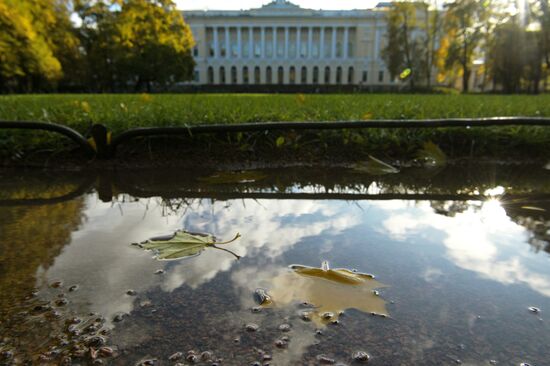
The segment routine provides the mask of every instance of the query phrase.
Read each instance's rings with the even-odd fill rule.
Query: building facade
[[[329,85],[388,86],[394,84],[382,60],[382,50],[384,46],[386,28],[385,15],[386,8],[383,3],[373,9],[365,10],[333,11],[305,9],[284,0],[276,0],[260,8],[237,11],[183,11],[184,18],[191,28],[196,44],[193,53],[196,63],[194,83],[198,85]]]

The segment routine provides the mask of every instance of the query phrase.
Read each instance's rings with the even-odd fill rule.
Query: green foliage
[[[218,245],[228,244],[236,240],[241,236],[238,233],[232,240],[225,242],[216,242],[214,236],[207,234],[202,234],[192,233],[181,230],[176,232],[175,232],[173,236],[167,239],[167,238],[150,239],[143,243],[139,244],[140,247],[154,252],[157,260],[171,260],[184,258],[198,255],[207,248],[211,248],[222,249],[215,246]],[[231,252],[235,256],[239,258],[238,256]]]
[[[444,167],[447,163],[447,157],[445,153],[435,144],[430,141],[423,144],[422,148],[417,153],[417,159],[421,161],[425,165],[433,167]]]

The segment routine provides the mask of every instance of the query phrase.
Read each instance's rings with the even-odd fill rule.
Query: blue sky
[[[212,10],[234,10],[256,8],[270,2],[270,0],[241,0],[237,1],[217,0],[198,0],[194,1],[186,0],[175,0],[179,9],[185,10],[189,9],[199,9],[203,10],[207,9]],[[344,9],[351,9],[372,8],[380,1],[376,0],[319,0],[293,0],[292,2],[304,8],[337,10]]]

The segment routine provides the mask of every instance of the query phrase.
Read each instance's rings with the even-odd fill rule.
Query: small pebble
[[[187,361],[192,363],[196,363],[200,360],[199,359],[195,354],[189,354],[186,358]]]
[[[288,343],[281,339],[279,339],[275,341],[275,346],[278,348],[286,348],[288,345]]]
[[[291,330],[291,326],[290,325],[285,323],[286,324],[283,324],[279,325],[278,329],[283,332],[289,332]]]
[[[380,296],[380,292],[377,290],[373,290],[373,294],[376,296]]]
[[[253,313],[258,313],[262,312],[263,308],[259,306],[255,306],[257,307],[252,307],[251,310]]]
[[[54,288],[58,288],[62,286],[63,282],[62,284],[62,281],[54,281],[56,282],[52,282],[50,285],[50,287]]]
[[[99,356],[104,358],[113,356],[114,352],[114,350],[110,347],[101,347],[98,352]]]
[[[331,312],[326,312],[322,314],[322,318],[326,320],[332,319],[334,316],[335,315]]]
[[[201,360],[204,361],[208,361],[212,360],[213,356],[212,352],[208,351],[205,351],[201,353]]]
[[[369,354],[367,352],[363,351],[357,351],[353,353],[352,358],[354,361],[359,362],[368,362],[370,358]]]
[[[488,362],[492,365],[496,365],[498,362],[495,360],[491,360]]]
[[[534,307],[532,306],[528,308],[529,311],[536,314],[540,313],[541,309],[540,311],[540,308]]]
[[[264,361],[268,361],[272,360],[272,356],[269,354],[265,354],[262,356],[262,360]]]
[[[64,298],[60,298],[62,299],[59,299],[55,302],[56,306],[63,306],[67,304],[68,302],[68,300]]]
[[[159,275],[160,274],[164,274],[165,272],[163,269],[159,269],[155,271],[155,274]]]
[[[319,355],[316,357],[320,364],[335,364],[335,360],[324,355]]]
[[[79,286],[77,285],[73,285],[69,287],[68,290],[69,292],[73,292],[78,290],[79,288]]]
[[[254,332],[258,330],[259,328],[259,326],[258,325],[253,323],[248,323],[250,324],[246,324],[245,329],[249,332]]]
[[[130,296],[134,296],[138,293],[134,290],[130,289],[131,290],[127,290],[126,294]]]
[[[124,318],[124,314],[118,314],[114,316],[113,319],[114,322],[121,322]]]
[[[311,321],[311,316],[309,312],[302,312],[300,315],[301,319],[304,321]]]
[[[175,361],[179,360],[183,358],[183,353],[181,352],[177,352],[173,354],[169,357],[170,362],[171,361]]]

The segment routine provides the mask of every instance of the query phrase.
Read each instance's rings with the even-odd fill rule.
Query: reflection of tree
[[[0,268],[2,272],[0,279],[0,319],[8,319],[0,328],[0,338],[9,339],[16,341],[16,348],[9,341],[5,346],[7,350],[15,351],[16,360],[34,358],[37,353],[44,352],[59,341],[56,337],[61,335],[65,327],[64,319],[56,317],[46,304],[44,312],[35,306],[43,306],[43,301],[38,299],[24,300],[34,290],[37,280],[36,276],[40,269],[46,269],[52,265],[55,259],[69,241],[72,233],[80,224],[83,200],[79,198],[65,202],[48,205],[40,205],[9,207],[3,207],[0,211]],[[8,193],[4,192],[3,196],[9,199],[28,196],[29,192],[40,191],[43,196],[59,196],[75,188],[70,185],[60,185],[55,188],[43,191],[31,185],[15,189]],[[27,311],[31,311],[32,316],[28,317],[23,316]]]
[[[529,236],[528,242],[533,248],[536,253],[542,250],[546,251],[550,253],[550,202],[515,202],[509,203],[504,201],[502,205],[509,217],[516,223],[524,227],[528,230]]]
[[[430,201],[430,205],[433,209],[435,213],[450,217],[454,217],[457,213],[461,213],[467,210],[470,206],[469,202],[463,201]]]

